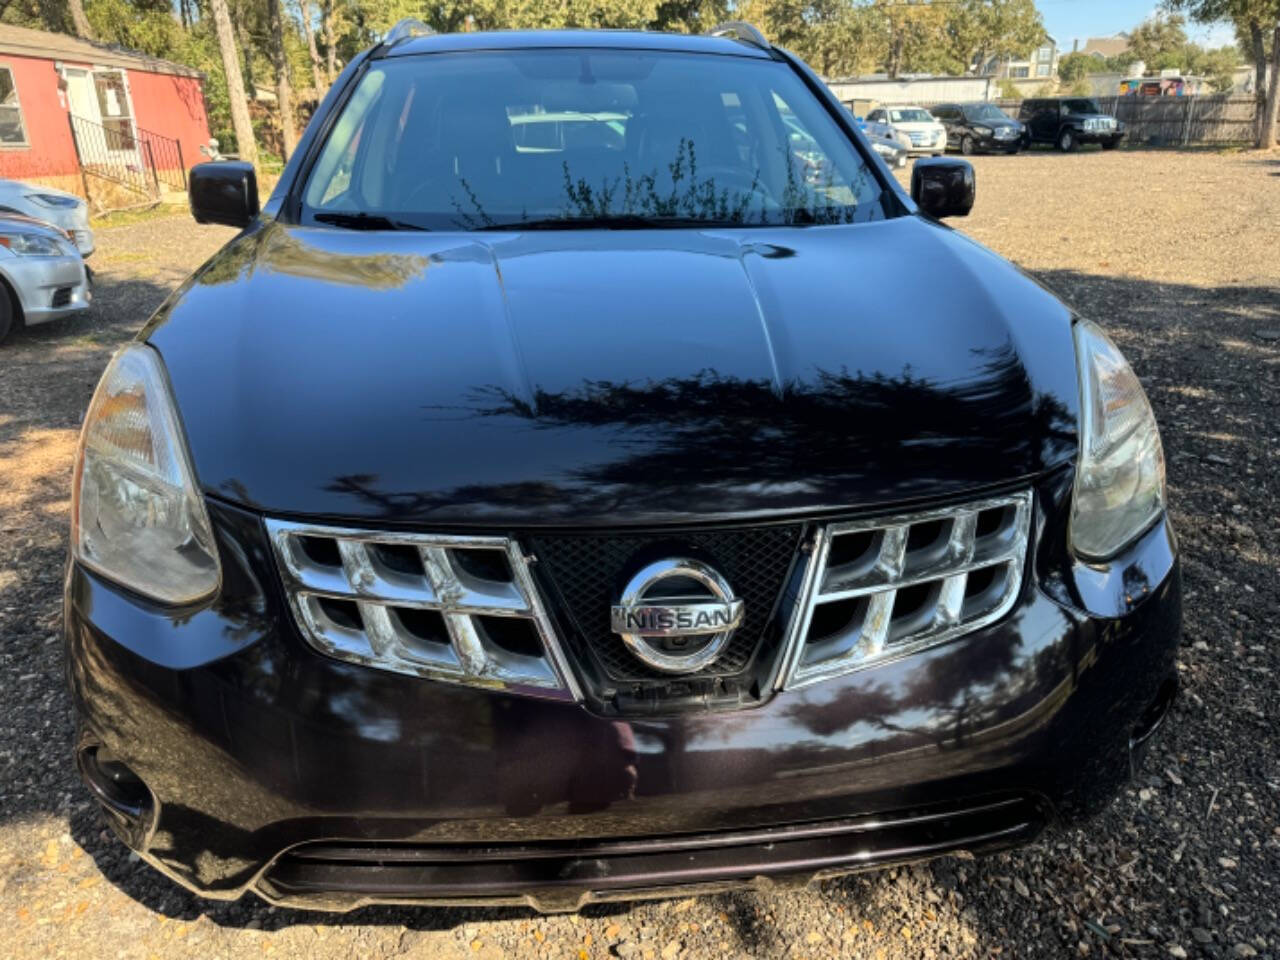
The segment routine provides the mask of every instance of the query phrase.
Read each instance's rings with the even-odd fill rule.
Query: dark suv
[[[1036,98],[1022,101],[1018,117],[1025,127],[1024,144],[1029,147],[1033,143],[1051,143],[1063,152],[1073,152],[1080,144],[1093,143],[1100,144],[1105,151],[1116,148],[1124,137],[1124,124],[1103,111],[1095,99],[1077,97],[1060,98]]]
[[[1181,591],[1159,433],[1138,379],[1105,333],[999,257],[936,221],[973,204],[973,169],[960,158],[921,159],[906,194],[817,75],[740,24],[703,36],[607,31],[426,35],[405,25],[346,66],[260,210],[253,167],[239,162],[196,166],[189,185],[195,217],[244,228],[173,295],[109,364],[87,412],[75,472],[64,624],[79,770],[119,836],[154,868],[204,896],[342,909],[369,902],[528,904],[544,909],[837,873],[957,851],[990,851],[1031,840],[1046,822],[1094,813],[1128,777],[1173,698]],[[921,276],[948,296],[880,297],[874,290],[918,288]]]
[[[1023,144],[1024,129],[1022,124],[1010,117],[994,104],[982,102],[958,104],[947,104],[931,108],[931,113],[947,128],[947,149],[957,149],[966,156],[979,152],[1002,152],[1015,155]]]

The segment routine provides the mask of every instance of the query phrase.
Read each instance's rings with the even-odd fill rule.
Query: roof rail
[[[755,46],[765,50],[772,50],[772,46],[760,30],[751,24],[744,21],[728,21],[717,25],[709,32],[709,36],[729,38]]]
[[[432,28],[419,19],[415,18],[404,18],[397,22],[387,33],[381,42],[381,46],[388,47],[406,38],[435,34]]]

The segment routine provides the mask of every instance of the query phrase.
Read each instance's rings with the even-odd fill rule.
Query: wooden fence
[[[1257,105],[1253,97],[1223,94],[1178,97],[1118,96],[1094,98],[1105,113],[1112,115],[1124,123],[1126,130],[1126,142],[1133,145],[1170,146],[1245,144],[1254,142]],[[1011,116],[1016,117],[1022,100],[998,99],[993,102]]]

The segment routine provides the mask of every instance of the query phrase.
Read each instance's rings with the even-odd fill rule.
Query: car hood
[[[913,121],[911,122],[893,122],[891,125],[895,128],[905,132],[935,132],[944,128],[940,121]]]
[[[715,231],[587,231],[472,234],[361,232],[267,224],[234,240],[176,293],[143,333],[165,360],[200,482],[207,493],[275,514],[458,525],[616,524],[728,519],[858,508],[950,495],[1032,476],[1074,456],[1077,399],[1069,313],[1057,300],[1002,259],[945,227],[908,216],[864,225]]]

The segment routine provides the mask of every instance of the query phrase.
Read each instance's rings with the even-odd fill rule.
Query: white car
[[[51,224],[60,229],[73,241],[82,257],[87,258],[94,252],[95,244],[89,221],[88,207],[84,199],[74,194],[51,187],[19,181],[0,179],[0,213],[15,213]]]
[[[88,309],[92,298],[91,284],[86,264],[73,242],[61,228],[13,213],[0,213],[0,343],[16,328],[57,319]]]
[[[900,138],[905,137],[910,143],[909,152],[913,154],[930,154],[939,156],[945,153],[947,141],[946,128],[927,109],[915,106],[881,107],[871,111],[866,118],[868,124],[883,124],[889,126]]]

